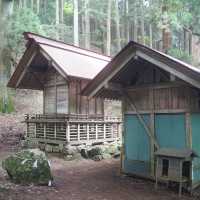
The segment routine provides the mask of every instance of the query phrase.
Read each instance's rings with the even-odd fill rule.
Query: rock
[[[92,158],[97,155],[102,155],[103,153],[103,152],[102,148],[98,147],[93,147],[89,150],[88,150],[87,154],[88,152],[88,157],[91,158]]]
[[[117,152],[119,151],[118,145],[114,144],[110,144],[112,145],[107,146],[105,152],[105,153],[113,155]]]
[[[60,150],[59,146],[53,146],[52,148],[52,152],[57,153],[61,152],[60,151]]]
[[[81,160],[82,157],[80,153],[77,153],[73,155],[68,155],[64,156],[64,159],[67,161],[77,160]]]
[[[31,183],[39,185],[48,185],[49,181],[52,181],[53,179],[51,172],[49,161],[47,159],[44,153],[37,149],[32,149],[34,150],[25,150],[10,156],[6,159],[3,161],[2,165],[3,167],[7,172],[11,180],[16,183],[29,184]]]
[[[86,149],[81,149],[81,155],[83,158],[88,159],[89,158],[87,149],[85,148]]]
[[[109,154],[105,153],[101,156],[103,156],[103,159],[111,159],[113,157]]]
[[[46,144],[45,147],[45,152],[49,153],[53,152],[53,150],[52,145]]]
[[[66,145],[63,149],[63,154],[66,155],[73,155],[79,153],[79,152],[76,146]]]
[[[101,161],[103,159],[103,155],[96,155],[92,157],[92,160],[97,161]]]
[[[118,152],[117,150],[113,156],[115,158],[121,157],[120,156],[121,153],[118,149]]]

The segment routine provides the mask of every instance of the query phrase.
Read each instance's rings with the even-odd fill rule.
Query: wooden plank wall
[[[199,95],[197,90],[188,86],[179,86],[173,85],[175,86],[165,87],[147,88],[129,89],[128,92],[131,97],[134,101],[138,110],[144,112],[151,113],[152,111],[161,112],[166,112],[166,113],[170,112],[183,111],[183,112],[190,111],[200,111],[199,106]],[[126,104],[125,108],[125,112],[128,112],[132,110],[129,104]]]
[[[70,105],[69,112],[72,114],[91,114],[89,115],[102,114],[103,116],[104,110],[104,103],[103,99],[95,98],[93,98],[89,100],[87,97],[80,95],[81,91],[89,82],[89,80],[79,79],[77,79],[73,78],[71,82],[69,84],[69,99]]]
[[[89,114],[93,115],[97,114],[102,115],[104,114],[104,103],[103,99],[95,98],[93,98],[89,100],[87,97],[80,95],[81,91],[89,82],[89,80],[81,79],[74,78],[70,77],[70,82],[67,82],[54,68],[50,68],[46,73],[45,75],[44,88],[44,113],[62,113],[69,114],[67,113],[74,114]]]
[[[46,72],[45,76],[44,87],[44,113],[68,113],[68,85],[65,79],[60,75],[58,73],[55,69],[51,68]]]

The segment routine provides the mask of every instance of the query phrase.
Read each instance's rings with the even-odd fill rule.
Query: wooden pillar
[[[181,197],[182,191],[182,167],[183,163],[184,162],[180,161],[180,172],[179,185],[179,197]]]
[[[46,139],[46,123],[44,123],[44,139]]]
[[[56,139],[56,123],[54,123],[54,139]]]
[[[77,128],[78,130],[77,129],[78,137],[78,141],[80,141],[80,124],[78,122],[78,126]]]
[[[186,112],[185,115],[185,120],[186,134],[186,144],[188,148],[192,148],[192,138],[191,123],[191,114],[188,112]]]
[[[37,127],[35,122],[35,130],[34,128],[35,134],[35,138],[37,138]]]
[[[96,137],[96,141],[98,138],[98,124],[96,124],[95,127]]]
[[[106,139],[106,123],[104,121],[104,127],[102,128],[104,128],[103,132],[104,136],[104,139]]]
[[[155,175],[155,160],[154,153],[155,151],[154,142],[152,138],[150,138],[150,153],[151,159],[150,157],[151,167],[151,176],[154,177]],[[155,136],[155,115],[156,114],[152,113],[150,115],[150,128],[153,135],[154,138]]]
[[[155,183],[155,188],[157,191],[158,185],[158,158],[156,158],[156,169],[155,178],[156,182]]]
[[[87,141],[89,141],[89,124],[87,122]]]

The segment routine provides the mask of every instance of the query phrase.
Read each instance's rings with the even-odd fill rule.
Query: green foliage
[[[36,33],[44,34],[43,30],[41,28],[41,24],[39,19],[36,14],[34,14],[32,10],[27,8],[26,9],[22,9],[16,10],[14,14],[8,19],[8,23],[6,29],[7,48],[16,55],[16,57],[21,55],[21,54],[24,49],[24,43],[23,32],[28,31]]]
[[[180,49],[176,48],[172,48],[168,50],[168,54],[178,59],[188,63],[192,63],[192,56],[185,52]]]
[[[14,105],[13,100],[11,95],[10,94],[7,98],[3,97],[0,97],[0,113],[10,113],[14,111],[15,109],[14,110]]]
[[[67,15],[73,15],[73,5],[72,1],[67,1],[66,3],[65,1],[64,8],[64,13]]]

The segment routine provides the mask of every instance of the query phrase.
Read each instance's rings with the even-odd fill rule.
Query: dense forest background
[[[198,57],[194,51],[194,45],[199,45],[200,27],[200,1],[194,0],[0,0],[0,81],[0,112],[11,112],[14,108],[12,104],[12,98],[14,91],[6,89],[6,84],[23,52],[25,47],[25,43],[22,33],[28,31],[36,33],[82,47],[89,49],[111,56],[115,55],[128,41],[133,40],[164,52],[169,54],[182,60],[197,66],[199,65],[198,58],[196,61],[194,56]]]

